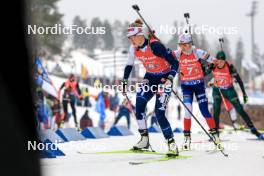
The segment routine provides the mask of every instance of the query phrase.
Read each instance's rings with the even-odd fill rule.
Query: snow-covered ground
[[[233,175],[246,176],[250,175],[255,176],[264,176],[264,157],[264,141],[248,140],[256,137],[246,132],[228,133],[223,133],[221,137],[225,140],[223,143],[229,154],[228,158],[223,157],[220,153],[209,154],[205,151],[213,145],[207,141],[207,137],[193,120],[192,127],[193,132],[192,137],[194,150],[189,152],[183,152],[180,154],[192,156],[192,158],[167,161],[141,165],[129,165],[129,161],[143,161],[161,157],[157,155],[129,154],[80,154],[76,151],[100,152],[101,151],[126,150],[130,148],[136,143],[139,138],[137,131],[137,125],[134,117],[131,117],[131,131],[136,135],[121,137],[113,137],[102,139],[88,139],[84,141],[70,142],[58,144],[58,146],[67,156],[51,159],[42,159],[41,164],[44,176],[73,176],[90,175],[95,176],[100,175],[104,176],[109,175],[121,176],[125,175],[138,176],[147,176],[151,175],[156,176],[160,175],[165,176],[175,175],[182,176],[193,176],[191,175],[202,176],[206,175],[213,176],[229,176]],[[167,117],[170,122],[173,129],[176,127],[183,127],[183,120],[177,120],[177,112],[176,107],[179,102],[177,99],[172,97],[168,105],[168,110]],[[150,134],[152,147],[156,150],[166,152],[166,147],[165,142],[161,134]],[[206,128],[207,126],[204,119],[199,112],[198,104],[194,101],[193,110],[194,114]],[[110,128],[113,123],[115,114],[107,109],[106,127],[106,131]],[[89,109],[89,113],[93,121],[95,126],[97,126],[99,115],[93,107]],[[50,76],[56,88],[65,80],[54,76]],[[86,109],[83,107],[77,107],[77,118],[80,119]],[[176,134],[175,139],[179,146],[183,143],[183,134]],[[153,110],[155,99],[154,97],[149,103],[148,110]],[[89,87],[91,94],[97,94],[101,90]],[[126,119],[122,118],[119,122],[119,125],[126,125]],[[69,126],[74,127],[73,118],[71,118]],[[133,103],[135,101],[135,94],[130,94]],[[92,105],[96,104],[92,98]],[[184,112],[183,106],[181,118]],[[264,99],[261,99],[262,105]]]
[[[63,143],[57,146],[66,153],[66,156],[53,159],[42,159],[41,162],[42,171],[44,176],[79,176],[83,175],[96,176],[114,175],[117,176],[150,176],[148,175],[157,176],[229,176],[237,175],[240,176],[246,176],[250,175],[255,176],[263,176],[264,174],[263,168],[264,158],[264,142],[253,140],[255,137],[248,133],[244,132],[231,133],[233,134],[226,133],[222,134],[222,139],[227,140],[227,141],[223,143],[230,157],[225,157],[220,153],[207,153],[206,150],[213,145],[208,142],[205,134],[194,133],[192,137],[193,143],[193,150],[188,152],[181,152],[181,155],[188,155],[192,158],[174,160],[137,165],[130,165],[129,162],[134,161],[146,161],[161,157],[157,155],[133,154],[80,154],[76,152],[78,151],[96,152],[101,151],[128,150],[138,140],[139,136],[137,135],[122,137],[113,137],[102,139],[92,139],[83,141]],[[152,147],[156,150],[166,152],[166,147],[162,134],[151,134],[150,137]],[[183,138],[182,134],[175,134],[176,141],[179,145],[183,142]]]

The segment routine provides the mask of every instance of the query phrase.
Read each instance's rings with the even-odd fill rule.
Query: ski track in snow
[[[191,175],[202,176],[206,175],[223,176],[230,176],[235,174],[241,176],[251,175],[254,176],[263,176],[264,174],[263,168],[264,158],[264,141],[248,140],[246,139],[254,139],[254,136],[245,132],[237,132],[239,133],[226,134],[222,134],[222,139],[229,140],[223,143],[230,157],[224,157],[220,152],[208,154],[203,146],[212,146],[212,143],[207,142],[207,137],[203,134],[192,134],[192,141],[202,141],[202,143],[196,145],[195,149],[189,152],[181,152],[182,155],[192,156],[191,158],[152,163],[140,165],[129,165],[129,161],[144,161],[162,157],[157,155],[135,154],[80,154],[76,152],[82,150],[94,152],[121,150],[127,150],[139,139],[138,135],[119,137],[113,137],[102,139],[88,139],[84,141],[71,142],[58,144],[58,147],[65,152],[66,156],[53,159],[42,159],[41,164],[44,176],[61,176],[98,175],[113,175],[117,176],[121,175],[136,176],[146,176],[150,175],[157,176],[170,175],[187,176]],[[152,133],[150,136],[151,144],[155,151],[166,152],[166,145],[162,135]],[[182,144],[183,140],[183,134],[176,134],[175,137],[178,145]]]

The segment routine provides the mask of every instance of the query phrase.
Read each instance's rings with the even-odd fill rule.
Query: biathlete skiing
[[[155,112],[157,119],[162,131],[163,135],[166,140],[168,147],[168,151],[167,155],[177,156],[179,153],[178,148],[175,142],[174,137],[171,126],[166,117],[165,113],[171,92],[170,88],[173,82],[173,79],[176,74],[178,67],[178,61],[174,57],[171,50],[166,48],[163,44],[152,35],[148,38],[145,37],[143,33],[142,24],[143,24],[141,20],[137,20],[131,24],[128,29],[127,36],[131,44],[132,44],[129,51],[128,60],[127,64],[124,70],[124,74],[122,84],[125,88],[127,84],[127,81],[136,59],[140,60],[144,66],[146,70],[145,76],[139,89],[137,93],[136,100],[136,117],[138,125],[138,130],[141,136],[141,138],[139,142],[133,146],[133,150],[146,150],[150,148],[150,144],[148,131],[147,127],[145,111],[147,104],[152,97],[156,94]],[[165,85],[164,91],[162,93],[157,91],[159,85]],[[124,87],[123,92],[125,95],[126,90]]]
[[[76,80],[75,76],[72,74],[71,73],[67,81],[64,82],[61,86],[59,90],[58,97],[58,99],[60,99],[61,91],[64,87],[64,91],[62,99],[63,99],[62,103],[63,105],[64,117],[64,121],[67,122],[68,122],[69,119],[68,114],[68,104],[70,104],[72,110],[72,114],[74,118],[75,126],[77,128],[79,128],[76,114],[76,98],[81,99],[82,99],[81,92],[78,82]]]
[[[180,83],[183,95],[183,101],[186,106],[191,112],[192,110],[193,97],[195,94],[199,107],[201,113],[205,119],[209,128],[209,132],[217,145],[220,145],[220,141],[217,132],[214,119],[208,109],[208,101],[206,95],[204,81],[204,72],[202,66],[202,62],[211,62],[216,59],[208,53],[200,49],[196,48],[193,44],[192,37],[190,33],[185,32],[179,36],[179,49],[174,52],[175,58],[179,61]],[[191,146],[191,115],[189,111],[185,108],[184,123],[184,142],[182,148],[184,150],[190,150]]]
[[[219,119],[221,104],[223,98],[227,99],[233,106],[245,122],[252,134],[256,135],[258,139],[264,140],[264,138],[262,134],[258,132],[258,131],[251,120],[249,116],[245,111],[239,99],[236,91],[233,85],[233,78],[235,78],[241,89],[242,90],[244,103],[247,103],[248,99],[248,97],[245,90],[243,82],[234,65],[230,62],[226,60],[226,56],[224,52],[223,51],[219,51],[216,56],[217,60],[214,61],[209,68],[208,72],[212,71],[214,79],[213,94],[213,104],[214,116],[216,124],[216,128],[219,129]]]

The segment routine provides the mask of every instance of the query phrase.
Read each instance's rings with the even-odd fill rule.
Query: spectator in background
[[[80,121],[80,128],[83,130],[88,127],[93,127],[93,123],[91,118],[89,116],[89,112],[87,109],[81,118]]]
[[[77,106],[82,106],[82,102],[83,103],[81,99],[76,99],[76,102]]]
[[[68,109],[67,107],[69,102],[72,110],[72,114],[74,118],[75,126],[77,128],[78,128],[78,124],[77,120],[76,111],[75,102],[76,104],[76,98],[81,99],[82,99],[81,92],[79,85],[79,84],[76,80],[75,76],[72,74],[71,73],[68,79],[68,80],[63,83],[60,88],[59,91],[58,99],[60,99],[60,93],[63,88],[64,88],[63,101],[63,106],[65,118],[65,121],[68,121],[68,116],[67,118],[68,113]]]
[[[44,94],[42,90],[40,89],[42,88],[37,88],[37,103],[36,101],[37,109],[37,117],[39,124],[39,128],[42,129],[48,129],[50,126],[49,117],[49,113],[47,107],[44,103]]]
[[[53,97],[44,91],[42,92],[44,92],[45,102],[44,104],[47,111],[48,112],[49,124],[48,128],[50,129],[54,129],[55,127],[55,122],[53,116],[52,109],[54,97]]]
[[[121,117],[125,116],[127,120],[127,126],[130,130],[130,114],[133,110],[135,108],[132,104],[131,106],[131,103],[125,99],[122,103],[122,105],[120,107],[119,112],[116,118],[115,119],[114,123],[113,125],[115,126],[121,118]]]
[[[96,106],[96,110],[100,115],[99,123],[99,127],[103,129],[105,128],[105,120],[106,116],[105,111],[108,107],[109,108],[110,103],[109,102],[108,93],[103,91],[100,93],[99,94],[97,98]]]
[[[82,94],[82,95],[84,99],[84,106],[87,107],[91,107],[90,98],[90,96],[88,88],[84,88]]]
[[[61,110],[61,106],[59,100],[55,99],[54,99],[52,108],[52,112],[55,124],[56,125],[55,128],[61,128],[62,122]]]
[[[110,110],[116,112],[117,112],[119,104],[119,100],[120,102],[118,95],[116,91],[113,97],[113,95],[110,95]]]
[[[110,102],[109,93],[108,92],[104,92],[104,100],[106,105],[106,109],[110,109]]]
[[[69,122],[70,114],[69,116],[68,108],[68,104],[71,100],[69,95],[70,91],[69,88],[65,88],[64,91],[63,96],[62,94],[62,98],[63,114],[63,123],[65,123]],[[72,105],[74,106],[73,102]]]

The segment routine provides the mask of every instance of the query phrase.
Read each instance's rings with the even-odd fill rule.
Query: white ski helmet
[[[190,43],[192,42],[192,38],[190,34],[188,33],[184,33],[180,35],[179,36],[179,42],[177,43],[181,44]]]

